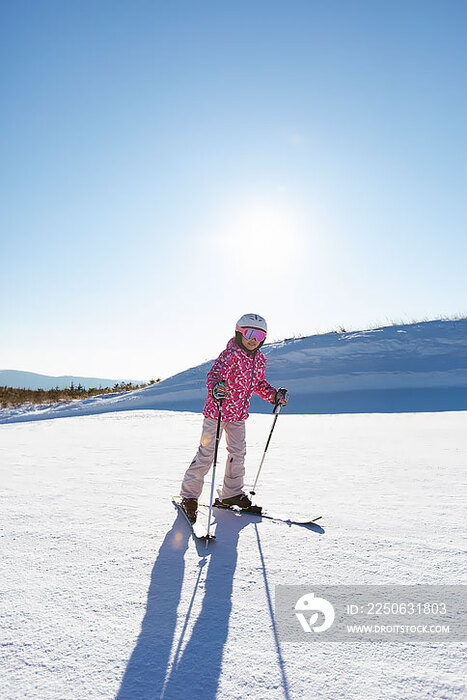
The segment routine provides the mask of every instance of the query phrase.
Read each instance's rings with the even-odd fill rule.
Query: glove
[[[289,396],[288,391],[284,388],[280,388],[276,391],[275,400],[275,404],[278,405],[284,406],[287,404]]]
[[[224,399],[229,396],[229,388],[227,383],[223,379],[214,385],[211,391],[212,396],[216,402]]]

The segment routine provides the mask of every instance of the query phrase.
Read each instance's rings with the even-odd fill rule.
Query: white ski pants
[[[222,492],[222,498],[228,498],[241,494],[243,490],[245,467],[246,444],[245,439],[245,420],[234,422],[221,422],[220,435],[225,431],[228,455],[225,470]],[[199,498],[203,488],[204,478],[213,463],[217,428],[217,420],[204,417],[201,439],[198,451],[186,472],[183,480],[180,493],[182,497]]]

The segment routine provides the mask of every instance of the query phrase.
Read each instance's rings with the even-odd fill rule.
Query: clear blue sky
[[[216,356],[231,336],[236,318],[250,310],[267,317],[270,340],[337,328],[466,312],[467,4],[464,0],[341,1],[145,0],[3,0],[0,12],[1,111],[1,324],[0,367],[49,373],[141,378],[164,377]]]

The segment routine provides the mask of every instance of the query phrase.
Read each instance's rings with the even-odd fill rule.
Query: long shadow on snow
[[[192,535],[180,512],[171,529],[167,534],[161,546],[153,568],[147,598],[147,607],[138,639],[125,671],[116,700],[154,700],[158,698],[202,697],[208,699],[216,697],[232,605],[233,580],[237,562],[237,547],[240,531],[251,522],[247,519],[239,517],[226,522],[223,517],[218,518],[216,531],[220,541],[211,543],[207,552],[204,543],[195,543],[201,557],[197,579],[193,583],[193,591],[184,623],[177,644],[173,661],[170,661],[177,621],[177,613],[185,571],[184,557]],[[186,633],[189,626],[193,604],[199,590],[204,568],[208,560],[206,554],[211,554],[205,580],[202,608],[191,632],[189,640],[184,647]]]
[[[204,543],[195,542],[200,555],[199,572],[195,581],[185,620],[171,661],[177,617],[185,569],[184,557],[192,535],[180,513],[160,548],[152,573],[147,599],[147,607],[138,639],[127,666],[116,700],[155,700],[160,697],[168,700],[186,697],[214,699],[217,695],[224,648],[227,638],[232,607],[232,590],[237,561],[237,546],[241,530],[249,524],[255,528],[267,603],[285,699],[289,697],[288,684],[273,614],[272,599],[267,576],[266,566],[259,537],[259,521],[230,513],[217,513],[216,517],[218,542],[210,543],[207,553]],[[210,561],[206,571],[202,606],[187,643],[186,638],[190,623],[193,604],[198,593],[207,561]],[[315,532],[324,532],[321,527],[314,525]]]

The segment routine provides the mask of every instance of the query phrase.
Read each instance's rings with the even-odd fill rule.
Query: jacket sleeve
[[[264,377],[265,372],[266,368],[267,360],[265,359],[264,367],[261,372],[260,376],[255,384],[254,392],[260,396],[263,399],[273,404],[276,394],[276,389],[271,385],[267,381]]]
[[[255,392],[263,399],[273,404],[276,394],[276,389],[271,385],[263,378],[257,382],[255,388]]]
[[[217,382],[222,380],[227,381],[232,369],[233,361],[233,354],[228,350],[224,350],[215,361],[207,376],[206,385],[210,393]]]

